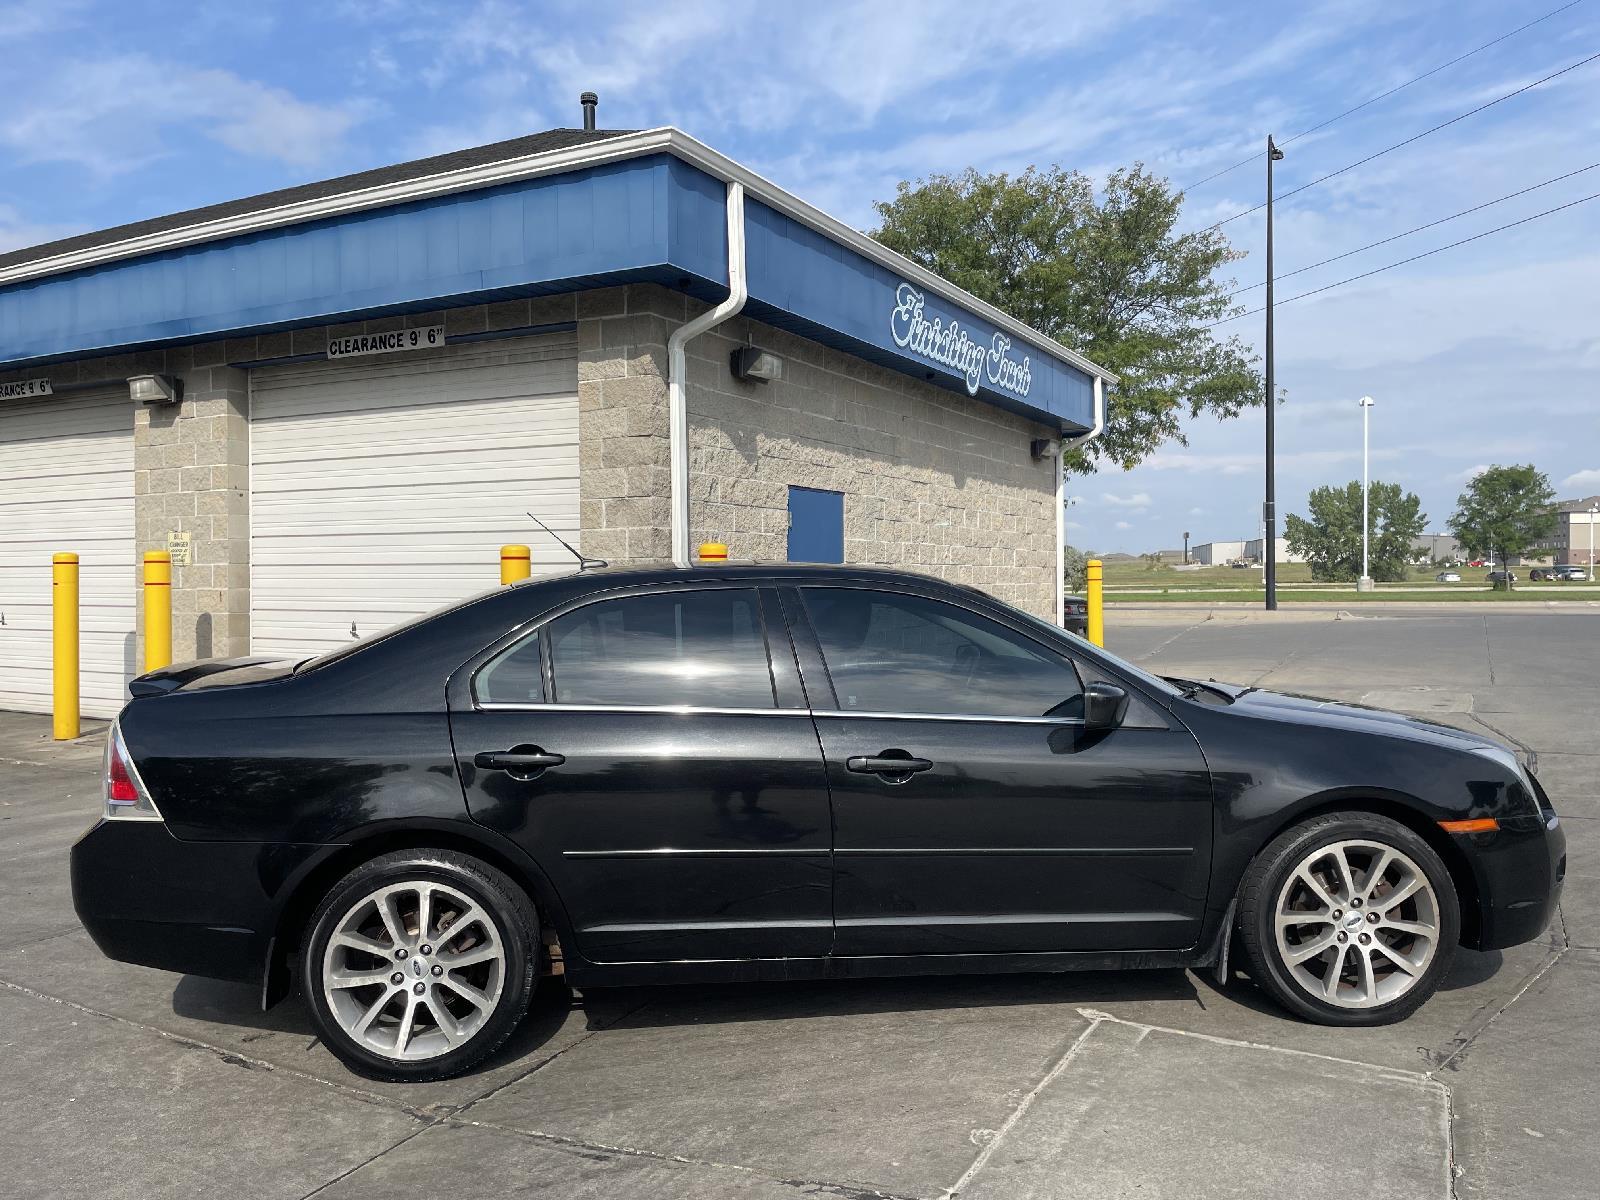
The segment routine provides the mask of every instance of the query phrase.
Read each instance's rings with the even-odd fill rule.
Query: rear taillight
[[[133,781],[125,755],[118,739],[113,739],[109,750],[106,777],[106,800],[108,804],[121,805],[132,805],[138,802],[139,794]]]
[[[159,821],[163,819],[139,778],[117,724],[113,722],[108,735],[105,763],[104,819]]]

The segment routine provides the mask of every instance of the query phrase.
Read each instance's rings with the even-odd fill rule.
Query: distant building
[[[1192,560],[1206,565],[1223,565],[1236,560],[1243,559],[1259,562],[1264,561],[1262,555],[1263,539],[1247,539],[1215,541],[1201,544],[1193,548],[1191,555]],[[1304,558],[1290,551],[1285,538],[1275,538],[1275,563],[1289,563],[1304,562]]]
[[[1423,534],[1411,540],[1412,551],[1426,554],[1431,561],[1459,561],[1465,557],[1460,543],[1449,534]]]
[[[1596,559],[1600,559],[1600,512],[1600,494],[1580,499],[1558,501],[1553,507],[1557,521],[1551,536],[1538,541],[1523,561],[1549,560],[1555,564],[1575,564],[1589,566],[1592,545]]]

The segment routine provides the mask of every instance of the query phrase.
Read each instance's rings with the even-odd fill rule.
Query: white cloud
[[[13,94],[0,121],[0,142],[20,163],[67,162],[106,176],[134,169],[170,153],[165,134],[196,132],[243,155],[276,160],[292,167],[307,167],[337,156],[345,134],[372,110],[362,103],[328,105],[305,101],[287,91],[217,68],[198,69],[136,53],[89,61],[65,62],[35,77],[25,91]]]
[[[1150,507],[1152,501],[1150,494],[1146,492],[1139,492],[1126,496],[1122,496],[1109,492],[1101,492],[1101,500],[1110,507],[1140,510]]]
[[[1564,490],[1579,492],[1600,491],[1600,468],[1586,468],[1578,471],[1562,479],[1560,485]]]
[[[1134,528],[1130,522],[1120,520],[1114,523],[1114,528],[1120,531],[1127,530]]]
[[[1469,481],[1476,478],[1490,469],[1491,464],[1477,464],[1456,472],[1455,478],[1458,478]]]
[[[1205,515],[1208,511],[1201,507],[1193,507],[1188,510],[1188,515],[1193,516],[1198,516]]]

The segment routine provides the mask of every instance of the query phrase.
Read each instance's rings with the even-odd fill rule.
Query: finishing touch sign
[[[1020,398],[1027,397],[1031,384],[1030,359],[1026,354],[1019,359],[1012,355],[1013,340],[1002,332],[995,332],[987,344],[973,340],[957,320],[925,316],[925,295],[908,283],[901,283],[896,290],[896,302],[890,317],[891,335],[896,345],[928,360],[951,368],[964,377],[969,394],[976,395],[983,380]]]

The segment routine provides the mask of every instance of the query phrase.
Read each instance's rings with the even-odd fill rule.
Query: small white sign
[[[168,536],[168,546],[172,566],[190,566],[192,561],[192,531],[171,531]]]
[[[8,382],[0,382],[0,399],[18,399],[53,395],[53,391],[50,380],[46,377]]]
[[[331,359],[436,348],[445,345],[445,331],[442,325],[405,329],[382,333],[353,335],[331,339],[327,349],[327,358]]]

